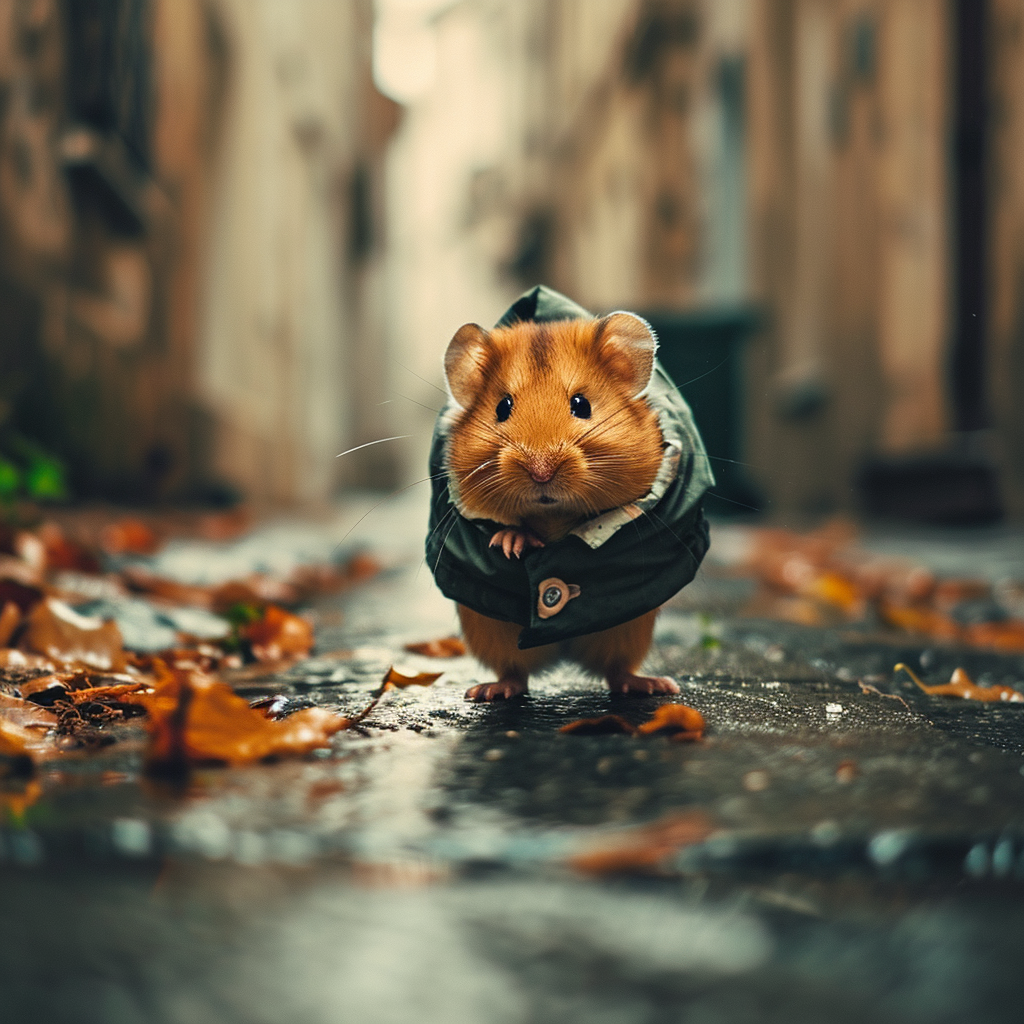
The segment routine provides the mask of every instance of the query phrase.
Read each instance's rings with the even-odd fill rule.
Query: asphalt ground
[[[39,798],[0,830],[0,1020],[102,1022],[504,1022],[935,1021],[1020,1019],[1019,951],[1024,933],[1024,706],[931,698],[892,671],[901,660],[938,681],[959,665],[980,680],[1024,685],[1024,659],[912,642],[866,627],[809,628],[741,615],[748,587],[712,564],[661,617],[648,669],[678,679],[684,701],[705,715],[707,735],[695,744],[654,736],[561,734],[568,721],[611,713],[642,723],[664,699],[611,697],[600,682],[562,665],[536,680],[527,698],[484,706],[464,701],[464,688],[487,677],[471,658],[429,659],[403,652],[404,643],[449,635],[456,621],[421,562],[422,503],[409,499],[370,510],[373,501],[350,504],[328,530],[333,541],[364,543],[390,567],[364,587],[316,606],[317,654],[283,674],[245,682],[244,695],[280,694],[350,713],[362,707],[388,667],[446,672],[433,686],[388,693],[359,730],[341,733],[323,756],[246,768],[198,770],[186,780],[146,780],[140,744],[68,762],[38,775]],[[1004,571],[1024,550],[1014,534],[929,535],[880,532],[869,542],[945,566]],[[627,850],[616,871],[592,855]],[[736,536],[724,527],[717,534],[724,551]]]

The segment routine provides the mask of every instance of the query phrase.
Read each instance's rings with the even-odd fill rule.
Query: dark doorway
[[[987,151],[989,99],[988,94],[989,0],[954,0],[954,28],[953,223],[953,277],[954,297],[952,346],[949,370],[954,429],[963,432],[982,430],[990,426],[986,390],[986,339],[988,315],[988,265],[987,227],[988,205]]]

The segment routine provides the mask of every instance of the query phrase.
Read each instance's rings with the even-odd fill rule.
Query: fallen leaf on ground
[[[67,676],[52,674],[33,678],[19,684],[18,689],[22,698],[38,705],[48,705],[58,698],[66,697],[69,689]]]
[[[406,644],[404,649],[408,652],[436,658],[447,658],[463,656],[467,653],[466,646],[459,636],[450,636],[445,638],[416,643]]]
[[[626,734],[631,735],[637,734],[637,728],[621,716],[612,714],[576,720],[560,727],[559,732],[564,734],[587,735]]]
[[[578,871],[599,875],[657,871],[668,858],[684,847],[701,842],[715,831],[714,825],[702,811],[673,813],[649,824],[628,829],[606,838],[591,849],[568,858],[568,864]]]
[[[54,671],[56,666],[53,661],[41,655],[10,648],[1,648],[0,653],[0,669],[17,669]]]
[[[6,601],[0,611],[0,648],[5,648],[17,628],[21,622],[22,616],[19,606],[14,601]]]
[[[698,710],[682,704],[670,703],[659,706],[650,720],[638,726],[633,725],[621,716],[612,714],[573,721],[559,728],[560,733],[579,735],[600,735],[615,734],[644,735],[669,734],[673,740],[684,741],[701,739],[705,726],[704,718]]]
[[[289,656],[306,656],[313,647],[314,633],[311,624],[305,619],[274,605],[268,605],[257,620],[241,628],[240,634],[250,641],[252,652],[258,661],[276,661]]]
[[[669,703],[658,706],[651,720],[636,728],[639,735],[649,735],[663,733],[672,734],[672,738],[678,740],[695,740],[702,737],[705,726],[705,720],[699,711],[684,704]]]
[[[28,615],[27,628],[22,641],[29,649],[52,658],[68,662],[79,662],[104,671],[120,671],[125,667],[126,661],[121,632],[116,622],[81,615],[64,603],[54,598],[48,598],[36,606]]]
[[[44,759],[58,753],[49,732],[58,724],[54,714],[30,702],[4,694],[0,694],[0,756],[17,758]]]
[[[997,684],[987,687],[978,687],[963,669],[955,668],[948,684],[925,685],[908,666],[900,662],[894,667],[894,672],[904,670],[924,692],[933,696],[947,696],[984,702],[1024,702],[1024,694],[1009,686]]]
[[[307,708],[278,721],[271,720],[253,708],[221,680],[197,670],[167,670],[152,695],[131,694],[127,696],[147,709],[150,715],[148,760],[151,766],[215,761],[236,764],[252,763],[272,756],[306,754],[314,749],[327,746],[330,736],[350,725],[350,720],[322,708]]]
[[[112,555],[127,554],[146,555],[153,554],[160,546],[160,540],[155,532],[146,524],[136,518],[127,518],[108,524],[100,532],[100,545],[105,552]]]
[[[406,676],[391,667],[385,675],[380,692],[393,688],[405,688],[412,685],[427,686],[435,682],[444,673],[420,673],[413,676]]]

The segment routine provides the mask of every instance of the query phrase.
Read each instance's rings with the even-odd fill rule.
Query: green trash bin
[[[655,311],[641,312],[659,337],[659,360],[678,386],[692,410],[706,447],[717,482],[706,500],[705,509],[714,516],[751,515],[764,509],[764,500],[744,463],[744,396],[743,351],[746,341],[763,325],[764,315],[754,306],[707,308],[683,312]]]

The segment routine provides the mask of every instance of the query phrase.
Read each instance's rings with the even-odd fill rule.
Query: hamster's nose
[[[547,455],[532,454],[527,458],[525,467],[532,480],[538,483],[548,483],[553,477],[558,467],[555,459]]]

